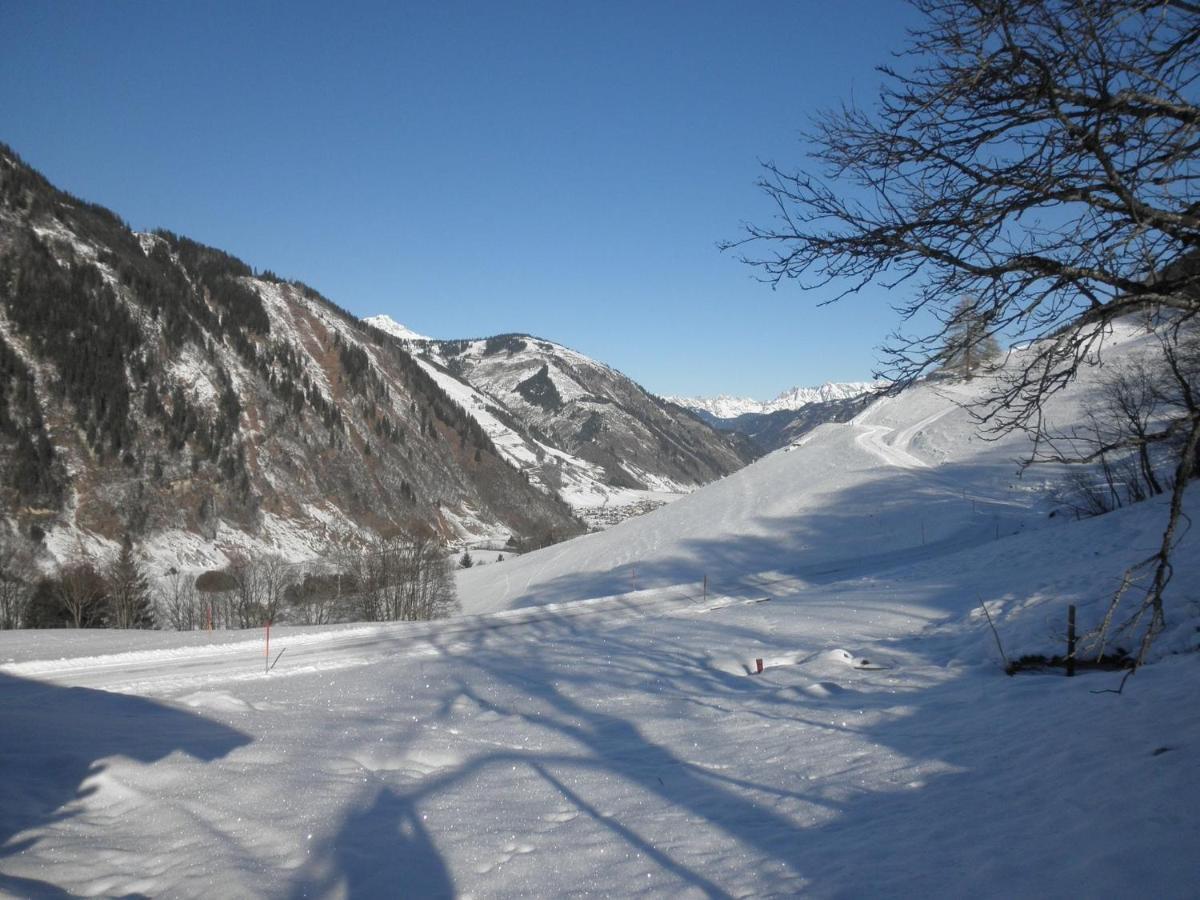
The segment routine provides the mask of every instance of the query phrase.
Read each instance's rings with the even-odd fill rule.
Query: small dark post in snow
[[[265,624],[265,638],[264,661],[264,674],[269,673],[270,666],[269,665],[270,660],[269,651],[270,627],[271,623],[268,619]]]
[[[1076,608],[1074,604],[1068,606],[1068,626],[1067,647],[1066,670],[1067,677],[1073,677],[1075,673],[1076,624]]]
[[[763,659],[757,657],[755,661],[756,665],[756,673],[761,674],[764,670]]]
[[[704,574],[703,579],[703,598],[706,603],[707,597],[707,574]]]

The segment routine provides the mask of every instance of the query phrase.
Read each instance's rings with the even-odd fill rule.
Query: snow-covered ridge
[[[692,492],[696,487],[739,468],[743,461],[723,439],[689,419],[666,410],[624,375],[604,363],[554,341],[518,333],[457,340],[436,340],[419,334],[384,314],[363,321],[404,342],[418,363],[453,400],[484,429],[502,456],[524,473],[533,485],[562,498],[592,527],[602,527]],[[677,461],[688,455],[703,457],[684,467]],[[674,445],[674,455],[663,452],[663,441]]]
[[[388,315],[382,314],[366,318],[362,321],[386,333],[405,341],[427,341],[431,339],[427,336],[418,333],[397,322]]]
[[[663,399],[694,411],[704,412],[717,418],[730,419],[746,414],[764,414],[785,410],[797,410],[812,403],[846,399],[863,394],[880,386],[878,382],[827,382],[821,385],[812,387],[796,386],[784,391],[772,400],[764,402],[750,398],[721,395],[714,398],[669,396]]]

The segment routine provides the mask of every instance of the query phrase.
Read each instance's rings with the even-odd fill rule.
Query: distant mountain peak
[[[364,319],[366,323],[386,333],[405,341],[427,341],[432,339],[429,337],[413,331],[384,313]]]
[[[747,414],[762,414],[786,410],[798,410],[813,403],[845,399],[863,394],[880,386],[875,382],[828,382],[812,387],[796,386],[782,392],[772,400],[764,402],[750,398],[721,395],[714,398],[694,397],[669,397],[665,399],[691,410],[704,412],[718,419],[730,419]]]

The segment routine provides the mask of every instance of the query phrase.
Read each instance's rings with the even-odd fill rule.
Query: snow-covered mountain
[[[834,401],[852,398],[879,387],[878,382],[828,382],[814,387],[793,387],[784,391],[770,401],[761,401],[750,398],[721,395],[714,398],[669,396],[664,399],[697,412],[705,413],[716,419],[733,419],[745,414],[766,414],[788,410],[797,410],[813,403]]]
[[[60,559],[86,551],[104,559],[127,534],[164,567],[221,565],[234,548],[302,558],[321,551],[329,539],[428,526],[445,540],[543,543],[585,530],[558,495],[531,485],[398,340],[348,313],[303,284],[256,272],[233,256],[171,233],[135,234],[115,214],[59,191],[0,144],[0,542],[14,534],[35,535],[42,550]]]
[[[513,334],[470,340],[436,340],[422,336],[385,315],[364,320],[401,340],[431,378],[476,420],[506,459],[525,473],[532,483],[562,496],[590,525],[601,526],[667,502],[740,468],[751,456],[744,443],[721,433],[647,392],[622,373],[565,346],[531,335]]]
[[[716,398],[667,398],[672,402],[689,409],[704,421],[723,432],[739,435],[759,454],[767,453],[793,442],[815,427],[826,422],[844,422],[857,414],[883,384],[878,382],[855,382],[827,383],[815,387],[793,387],[766,403],[747,398],[736,398],[723,395]]]

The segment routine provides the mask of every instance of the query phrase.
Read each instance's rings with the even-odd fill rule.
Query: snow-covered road
[[[342,629],[276,629],[270,645],[265,631],[235,643],[218,643],[153,650],[130,649],[97,656],[39,659],[0,665],[0,672],[70,686],[160,696],[207,685],[286,677],[375,664],[383,660],[416,659],[468,650],[479,633],[557,621],[595,619],[609,625],[648,615],[665,615],[675,611],[711,610],[740,600],[716,597],[703,601],[695,584],[674,588],[477,615],[429,623],[391,623]]]

